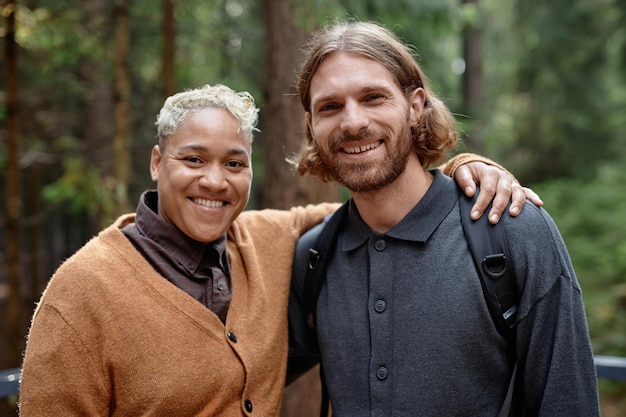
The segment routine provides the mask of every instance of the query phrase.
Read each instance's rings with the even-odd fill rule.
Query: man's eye
[[[339,108],[339,105],[335,103],[330,103],[320,106],[318,112],[331,111],[335,110]]]
[[[385,95],[381,94],[369,94],[365,99],[365,101],[369,102],[383,99]]]
[[[198,164],[202,162],[202,160],[198,157],[194,156],[190,156],[192,157],[188,157],[184,159],[190,163],[194,164]]]

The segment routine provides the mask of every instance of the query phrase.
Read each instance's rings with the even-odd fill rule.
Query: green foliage
[[[623,81],[623,70],[616,70],[626,43],[623,24],[625,17],[618,0],[603,0],[601,8],[584,1],[558,0],[548,3],[538,0],[518,0],[512,8],[487,0],[489,23],[501,18],[503,23],[487,26],[487,40],[495,48],[488,52],[493,59],[486,60],[489,79],[495,81],[488,84],[487,138],[491,151],[525,182],[537,182],[562,176],[568,176],[586,179],[593,177],[595,170],[605,162],[617,160],[624,155],[623,146],[613,147],[615,143],[625,144],[623,132],[626,127],[626,94],[624,88],[617,88]],[[600,146],[611,134],[617,136],[606,146]]]
[[[238,90],[246,90],[252,93],[260,104],[262,104],[263,61],[264,23],[262,19],[263,13],[261,2],[250,0],[219,0],[212,2],[185,1],[177,3],[177,19],[179,23],[177,37],[177,58],[180,63],[178,75],[181,88],[194,88],[201,85],[221,83],[226,84]]]
[[[555,220],[565,240],[580,283],[583,290],[589,324],[595,352],[599,354],[626,356],[626,223],[623,218],[626,211],[626,196],[623,192],[623,185],[626,181],[626,173],[620,164],[601,166],[595,177],[588,181],[560,179],[548,182],[535,187],[544,200],[546,208]]]
[[[59,6],[61,2],[53,2],[52,5],[33,9],[19,8],[19,24],[18,39],[20,46],[39,57],[36,61],[38,69],[42,71],[50,71],[55,69],[73,67],[78,65],[82,57],[88,56],[101,60],[106,58],[106,51],[103,45],[95,41],[94,37],[87,33],[81,23],[84,18],[78,8],[70,7],[64,8]]]
[[[484,123],[487,155],[503,163],[525,183],[534,184],[562,231],[583,289],[595,353],[626,356],[626,222],[626,198],[622,194],[626,175],[617,161],[626,162],[626,3],[622,0],[517,0],[513,1],[485,0],[465,5],[459,0],[316,0],[310,3],[293,0],[296,24],[308,31],[333,19],[350,17],[381,22],[415,47],[418,58],[435,89],[453,110],[460,108],[462,100],[461,77],[452,70],[452,64],[462,56],[462,32],[470,24],[481,28],[486,106],[473,120],[464,118],[462,124]],[[66,205],[70,212],[110,218],[114,204],[115,187],[92,163],[91,149],[80,148],[84,130],[83,110],[85,101],[84,66],[86,60],[111,67],[112,44],[89,32],[85,23],[88,7],[104,3],[58,0],[21,3],[18,26],[22,115],[22,149],[30,155],[37,151],[48,174],[44,194],[48,202]],[[179,90],[220,82],[252,93],[262,107],[265,64],[263,2],[255,0],[176,1],[177,35],[177,73]],[[135,187],[140,190],[151,184],[145,181],[150,149],[154,143],[154,118],[162,102],[160,86],[161,32],[161,2],[130,2],[130,6],[133,152]],[[260,171],[262,152],[254,151],[254,167]],[[6,119],[6,108],[0,105],[0,124]],[[5,153],[0,151],[0,168],[4,163]],[[25,3],[41,5],[29,9]],[[111,12],[100,17],[110,20]]]
[[[63,167],[63,175],[54,182],[46,186],[43,190],[43,198],[49,202],[65,205],[70,213],[77,214],[86,213],[93,216],[105,214],[108,219],[113,215],[115,208],[111,190],[112,186],[111,180],[103,179],[98,170],[81,157],[73,156],[64,159],[62,163]]]

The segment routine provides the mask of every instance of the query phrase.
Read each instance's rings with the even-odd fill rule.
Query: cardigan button
[[[237,343],[237,338],[234,333],[230,332],[227,332],[227,336],[230,341],[234,343]]]
[[[247,412],[252,412],[253,410],[253,406],[251,401],[249,400],[245,400],[244,405]]]

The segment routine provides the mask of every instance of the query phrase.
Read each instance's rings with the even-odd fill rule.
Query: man
[[[150,174],[158,189],[143,192],[135,214],[123,215],[61,265],[48,284],[34,314],[24,358],[20,397],[21,416],[278,416],[285,378],[287,349],[287,304],[293,251],[298,237],[339,206],[335,204],[300,207],[286,211],[268,210],[243,212],[249,197],[252,178],[251,147],[258,111],[251,95],[218,85],[182,92],[167,99],[156,120],[158,143],[151,152]],[[502,173],[503,182],[510,182],[510,174]]]
[[[442,102],[434,96],[410,51],[390,31],[374,23],[340,22],[317,31],[306,46],[298,83],[299,95],[306,112],[307,140],[297,160],[300,174],[308,173],[344,184],[351,192],[348,219],[341,229],[317,303],[316,337],[309,337],[303,283],[307,259],[306,246],[298,245],[290,315],[292,356],[319,354],[334,416],[451,416],[492,417],[500,415],[516,361],[517,365],[512,415],[586,417],[599,415],[595,370],[580,290],[567,251],[555,225],[546,212],[529,204],[519,217],[501,219],[511,254],[512,268],[520,293],[515,346],[507,346],[507,339],[497,331],[489,312],[463,232],[455,183],[438,172],[427,169],[457,143],[454,118]],[[318,339],[319,347],[310,341]]]

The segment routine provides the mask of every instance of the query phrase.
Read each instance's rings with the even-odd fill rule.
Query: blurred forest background
[[[413,46],[432,84],[458,117],[464,140],[458,151],[474,151],[503,163],[524,184],[539,192],[564,236],[583,289],[595,354],[626,356],[626,108],[626,0],[275,0],[163,0],[159,1],[105,0],[1,0],[0,117],[0,186],[3,198],[0,207],[0,370],[20,365],[30,315],[47,281],[59,264],[120,213],[133,211],[140,192],[152,186],[148,170],[150,149],[155,143],[154,119],[165,97],[184,89],[217,83],[252,92],[261,108],[261,121],[254,145],[254,189],[249,208],[278,207],[343,198],[342,190],[297,177],[283,160],[299,146],[303,116],[292,88],[301,45],[311,30],[332,19],[350,17],[384,23]],[[626,416],[626,383],[601,381],[603,416]],[[0,414],[15,415],[13,398],[2,401]]]

